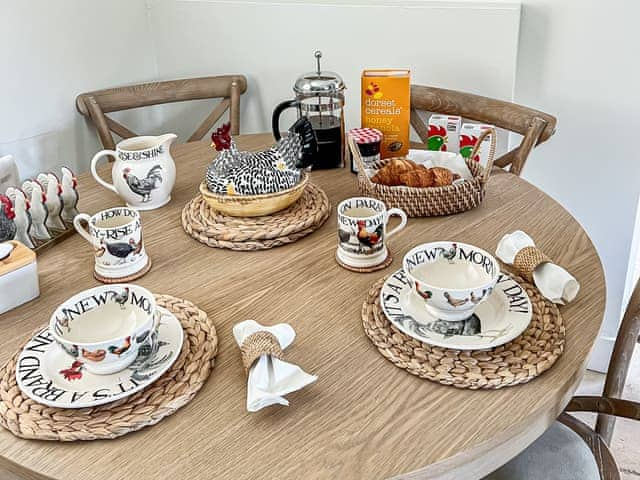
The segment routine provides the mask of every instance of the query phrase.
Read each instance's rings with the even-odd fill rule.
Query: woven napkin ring
[[[263,354],[268,354],[278,359],[282,359],[283,353],[278,340],[272,333],[265,331],[258,331],[248,336],[243,342],[240,348],[242,359],[246,374],[247,373],[255,361]]]
[[[540,264],[550,262],[552,260],[536,247],[531,246],[527,246],[518,251],[514,259],[513,265],[519,274],[530,282],[533,282],[533,272]]]

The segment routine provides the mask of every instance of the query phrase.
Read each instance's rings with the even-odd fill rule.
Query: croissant
[[[409,160],[401,159],[393,159],[379,170],[371,179],[373,182],[390,186],[395,186],[404,185],[400,178],[401,175],[410,171],[411,171],[417,167],[415,163]]]
[[[418,166],[410,171],[404,173],[400,175],[400,179],[403,184],[410,187],[424,188],[428,187],[432,187],[434,184],[434,174],[431,170],[426,168],[423,166]]]
[[[452,171],[448,169],[443,167],[434,167],[430,169],[434,176],[433,186],[442,186],[451,185],[453,182],[453,176]]]

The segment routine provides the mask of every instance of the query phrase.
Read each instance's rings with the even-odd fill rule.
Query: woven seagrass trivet
[[[495,389],[528,382],[550,368],[563,352],[565,337],[565,329],[563,320],[557,307],[544,299],[536,288],[519,277],[512,276],[526,291],[531,301],[533,313],[531,323],[521,335],[507,344],[487,350],[465,351],[432,346],[421,342],[403,333],[391,325],[381,308],[379,301],[380,291],[384,282],[384,278],[373,284],[368,293],[362,308],[362,319],[365,332],[382,355],[398,367],[406,370],[411,374],[446,385],[471,389]]]
[[[18,352],[0,370],[0,424],[18,437],[30,439],[67,441],[105,439],[112,439],[154,424],[175,412],[192,399],[207,379],[213,367],[218,346],[218,340],[214,324],[207,314],[188,301],[165,295],[157,295],[157,304],[170,310],[181,322],[185,335],[182,350],[177,360],[167,372],[145,389],[131,396],[115,402],[95,407],[79,409],[64,409],[48,407],[37,403],[22,394],[16,383],[15,370]]]
[[[185,231],[198,241],[212,247],[249,251],[267,249],[291,243],[311,233],[323,225],[330,215],[330,203],[325,192],[314,184],[309,183],[300,199],[294,204],[286,209],[267,216],[255,217],[230,217],[213,210],[199,194],[185,206],[182,213],[182,224]]]

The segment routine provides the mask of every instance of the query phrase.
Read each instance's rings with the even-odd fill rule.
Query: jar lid
[[[293,89],[296,94],[304,94],[308,95],[341,93],[345,88],[344,82],[340,75],[334,72],[320,70],[320,59],[322,54],[319,50],[314,53],[317,63],[317,67],[316,71],[303,74],[295,82]]]
[[[349,131],[349,135],[355,140],[357,144],[364,144],[378,142],[382,140],[383,136],[382,132],[380,130],[373,128],[355,128]]]

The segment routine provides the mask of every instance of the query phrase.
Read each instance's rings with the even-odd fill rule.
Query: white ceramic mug
[[[344,264],[358,268],[365,268],[381,264],[388,257],[388,250],[385,242],[391,236],[403,229],[407,223],[407,216],[405,212],[398,208],[387,209],[385,203],[374,198],[364,197],[354,197],[345,200],[339,204],[337,209],[338,217],[338,242],[337,257]],[[399,225],[390,231],[387,231],[387,225],[391,216],[399,216],[401,220]]]
[[[74,219],[73,223],[78,233],[90,243],[94,249],[95,255],[95,271],[100,276],[114,279],[127,277],[136,273],[146,267],[148,258],[144,248],[140,215],[135,209],[127,207],[116,207],[101,211],[92,216],[84,213],[78,214]],[[84,222],[88,225],[88,230],[83,226]]]
[[[170,146],[174,139],[178,137],[174,134],[167,134],[156,137],[152,136],[135,137],[123,140],[116,145],[116,150],[103,150],[95,154],[91,162],[91,173],[99,184],[121,196],[130,207],[140,210],[149,210],[163,206],[170,201],[172,189],[175,183],[176,173],[175,163],[170,153]],[[113,183],[109,183],[101,178],[97,170],[97,162],[104,156],[111,156],[115,158],[111,174]]]

